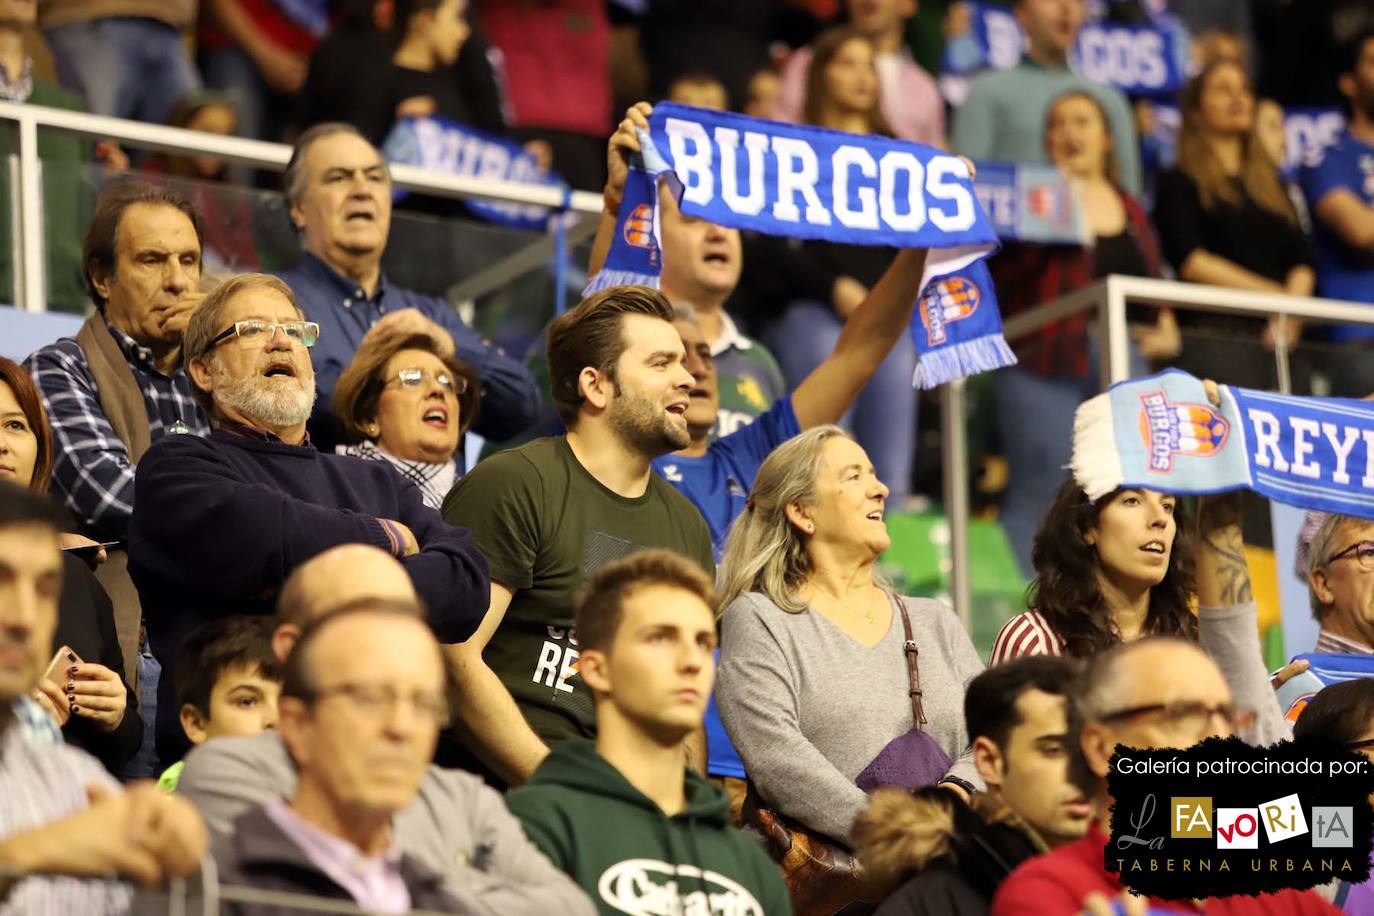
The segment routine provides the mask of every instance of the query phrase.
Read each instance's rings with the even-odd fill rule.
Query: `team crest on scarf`
[[[933,346],[944,343],[948,338],[948,325],[971,316],[978,309],[982,296],[978,284],[963,276],[941,277],[931,282],[922,293],[920,304],[921,319],[927,334],[929,344]]]
[[[1229,436],[1230,426],[1210,405],[1194,403],[1170,403],[1163,389],[1138,396],[1141,406],[1139,422],[1141,434],[1149,454],[1149,470],[1159,473],[1171,473],[1176,455],[1208,457],[1220,450]]]
[[[655,249],[656,245],[653,230],[653,223],[654,215],[652,205],[645,203],[641,203],[633,209],[624,226],[624,238],[627,244],[640,248]]]

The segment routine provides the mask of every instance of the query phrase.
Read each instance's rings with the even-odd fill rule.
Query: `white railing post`
[[[972,631],[972,586],[970,572],[969,529],[970,520],[969,505],[970,475],[968,465],[966,420],[965,415],[965,379],[960,378],[946,384],[940,389],[944,431],[942,446],[944,473],[944,499],[950,534],[949,541],[951,563],[949,580],[951,600],[955,611],[967,630]]]
[[[1111,385],[1128,379],[1130,374],[1130,358],[1129,329],[1127,324],[1126,295],[1115,275],[1109,275],[1104,281],[1104,293],[1100,303],[1099,321],[1101,326],[1102,342],[1100,357],[1100,371],[1104,390]]]
[[[19,202],[20,254],[18,276],[22,278],[22,290],[16,289],[22,309],[32,312],[46,311],[45,250],[41,162],[38,153],[38,124],[33,116],[23,116],[18,121],[19,180],[16,191]]]

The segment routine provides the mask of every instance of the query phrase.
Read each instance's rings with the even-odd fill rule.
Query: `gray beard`
[[[670,425],[663,413],[662,407],[639,395],[628,395],[617,385],[617,396],[609,415],[609,424],[619,439],[633,450],[651,459],[686,447],[691,444],[690,433],[686,430],[679,431]]]
[[[240,379],[232,378],[217,364],[212,367],[215,400],[232,409],[250,421],[269,427],[289,427],[305,422],[309,417],[316,398],[316,388],[313,376],[305,380],[297,375],[294,386],[270,381],[259,375]]]

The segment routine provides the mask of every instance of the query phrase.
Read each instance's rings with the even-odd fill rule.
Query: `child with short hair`
[[[257,735],[276,726],[278,697],[284,672],[272,649],[273,617],[234,615],[213,620],[191,632],[183,645],[177,696],[180,723],[188,739],[196,746],[216,737]],[[163,791],[174,792],[184,763],[180,760],[165,771],[157,783]]]

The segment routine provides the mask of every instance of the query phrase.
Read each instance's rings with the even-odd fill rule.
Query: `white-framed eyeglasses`
[[[403,388],[417,388],[427,380],[431,379],[445,391],[456,396],[464,394],[467,389],[467,379],[462,376],[455,378],[446,372],[431,373],[427,370],[418,368],[401,369],[384,383],[388,386],[396,382]]]
[[[313,347],[319,337],[320,330],[318,323],[305,321],[291,322],[271,322],[255,319],[250,319],[236,322],[211,340],[207,350],[212,349],[225,340],[234,336],[249,343],[264,344],[272,339],[279,328],[289,338],[307,348]]]

